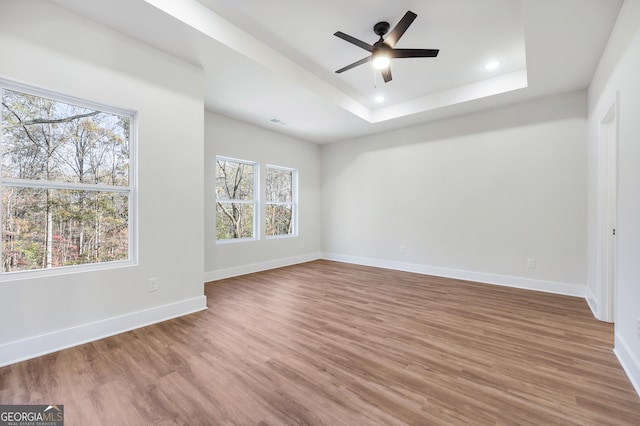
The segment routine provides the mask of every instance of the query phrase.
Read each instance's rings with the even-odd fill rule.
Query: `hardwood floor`
[[[0,404],[64,404],[66,425],[215,425],[284,425],[292,424],[335,425],[640,425],[640,401],[612,352],[613,326],[594,320],[583,299],[324,261],[318,261],[206,284],[208,310],[0,369]]]

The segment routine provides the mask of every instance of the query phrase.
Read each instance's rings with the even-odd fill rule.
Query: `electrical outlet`
[[[153,292],[158,291],[158,279],[156,278],[150,278],[148,282],[148,292]]]
[[[406,254],[406,249],[405,245],[401,245],[399,249],[401,255],[402,254]]]
[[[528,258],[527,261],[527,267],[530,268],[535,268],[536,266],[536,259],[534,258]]]

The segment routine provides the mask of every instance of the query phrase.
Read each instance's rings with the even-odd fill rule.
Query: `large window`
[[[297,235],[297,171],[289,168],[269,165],[261,167],[255,162],[217,156],[216,161],[216,241],[225,242],[259,239],[261,235],[271,238]],[[258,223],[264,223],[263,231],[259,229]],[[264,198],[259,197],[258,193],[264,193]],[[264,185],[264,192],[258,189]],[[260,206],[265,206],[263,211]]]
[[[93,104],[0,81],[2,105],[1,112],[0,145],[2,155],[0,185],[1,195],[2,273],[127,261],[132,260],[133,251],[132,212],[134,204],[132,198],[132,131],[134,124],[134,113]]]
[[[257,163],[222,157],[216,157],[216,240],[225,240],[252,239],[256,237],[257,200],[256,194],[257,186]]]
[[[296,171],[291,169],[274,166],[267,166],[266,171],[266,209],[265,213],[266,233],[267,236],[282,236],[295,234],[296,216],[296,192],[295,188],[296,178]]]

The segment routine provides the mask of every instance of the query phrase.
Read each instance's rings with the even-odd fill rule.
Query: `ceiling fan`
[[[439,54],[439,49],[398,49],[394,48],[397,42],[417,17],[415,13],[408,11],[396,26],[389,33],[386,38],[382,38],[389,31],[390,25],[388,22],[379,22],[374,25],[373,29],[376,35],[380,37],[378,41],[371,45],[344,33],[338,30],[334,35],[363,49],[371,52],[371,55],[335,71],[338,74],[368,62],[372,61],[373,67],[380,70],[385,82],[389,82],[392,78],[390,66],[390,59],[397,58],[435,57]]]

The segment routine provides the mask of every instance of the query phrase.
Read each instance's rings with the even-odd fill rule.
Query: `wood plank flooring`
[[[640,401],[613,354],[613,326],[595,320],[582,299],[325,261],[318,261],[206,284],[208,310],[0,369],[0,404],[64,404],[67,425],[353,425],[640,425]]]

